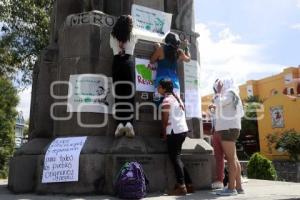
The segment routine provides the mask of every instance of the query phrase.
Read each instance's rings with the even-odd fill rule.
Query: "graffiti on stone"
[[[113,27],[113,26],[115,23],[115,18],[112,16],[107,15],[102,12],[98,11],[93,11],[89,12],[81,13],[77,14],[73,14],[68,16],[66,21],[66,25],[70,26],[74,26],[88,24],[92,24],[100,26]]]

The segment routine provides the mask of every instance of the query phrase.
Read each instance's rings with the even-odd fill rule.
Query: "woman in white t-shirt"
[[[166,140],[167,144],[169,157],[174,167],[177,183],[174,188],[175,189],[168,194],[170,195],[184,195],[187,193],[193,193],[192,181],[181,159],[181,155],[182,145],[186,137],[188,130],[185,115],[185,110],[183,103],[180,98],[174,93],[173,88],[173,84],[171,79],[163,79],[159,81],[158,90],[159,93],[165,97],[161,105],[162,107],[162,117],[163,135],[162,133],[163,140]]]
[[[135,46],[137,42],[137,38],[133,32],[133,23],[131,15],[121,15],[118,19],[111,33],[110,38],[110,47],[112,48],[114,56],[112,69],[113,75],[113,82],[115,83],[115,90],[116,98],[115,96],[116,110],[115,119],[117,120],[118,124],[115,132],[115,136],[120,136],[124,134],[129,137],[133,137],[135,135],[134,130],[132,125],[132,121],[134,116],[133,112],[134,106],[134,100],[133,98],[135,93],[134,88],[134,75],[133,77],[134,64],[132,56],[134,53]],[[116,84],[118,82],[122,83]]]
[[[216,107],[216,121],[215,128],[216,134],[219,134],[224,154],[227,161],[229,174],[229,181],[228,186],[216,194],[226,196],[230,196],[244,193],[241,183],[241,168],[236,152],[236,141],[239,136],[241,128],[241,119],[244,115],[242,103],[239,94],[237,87],[235,87],[232,79],[225,79],[221,80],[217,79],[215,83],[214,89],[216,93],[213,100]]]

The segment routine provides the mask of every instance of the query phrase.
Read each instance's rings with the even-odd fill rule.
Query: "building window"
[[[283,93],[285,95],[289,94],[288,93],[288,88],[284,88]]]
[[[294,88],[284,88],[283,93],[283,94],[288,95],[295,95],[295,91]]]
[[[254,96],[253,90],[253,86],[251,85],[247,85],[247,95],[248,97],[253,96]]]
[[[293,74],[291,73],[284,75],[284,80],[285,84],[288,84],[292,82],[293,78]]]
[[[272,97],[273,96],[278,94],[278,91],[276,89],[272,89],[271,92]]]
[[[289,95],[294,95],[295,93],[294,94],[294,89],[293,88],[289,88]]]

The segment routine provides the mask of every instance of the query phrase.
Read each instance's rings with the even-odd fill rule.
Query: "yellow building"
[[[274,147],[269,146],[266,138],[268,134],[273,133],[277,133],[280,135],[283,131],[291,129],[295,129],[296,131],[300,132],[300,96],[298,98],[282,94],[276,94],[266,99],[263,103],[263,107],[260,114],[262,118],[258,122],[258,128],[260,144],[260,149],[261,153],[270,159],[288,159],[288,156],[275,150]]]
[[[262,118],[258,120],[259,137],[261,153],[271,159],[284,159],[288,157],[284,154],[280,153],[275,150],[270,150],[266,138],[267,134],[276,132],[280,133],[284,130],[293,129],[300,132],[300,66],[298,67],[290,67],[285,69],[279,74],[258,80],[249,80],[244,84],[239,86],[241,99],[245,99],[250,96],[258,96],[263,102],[262,108],[258,112],[258,118]],[[211,105],[212,93],[211,95],[202,96],[202,108],[203,112],[207,112],[209,103]],[[276,120],[278,120],[278,124],[276,124]]]
[[[289,95],[298,93],[297,92],[297,81],[293,81],[300,78],[300,68],[292,67],[291,67],[284,69],[283,72],[273,76],[268,77],[258,80],[250,80],[246,82],[247,83],[240,86],[239,85],[241,99],[245,99],[249,96],[259,96],[260,99],[264,101],[265,100],[275,94],[281,93],[286,89]]]

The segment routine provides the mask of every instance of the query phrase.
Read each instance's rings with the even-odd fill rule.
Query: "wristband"
[[[184,50],[185,54],[189,54],[190,52],[189,47],[186,47]]]

